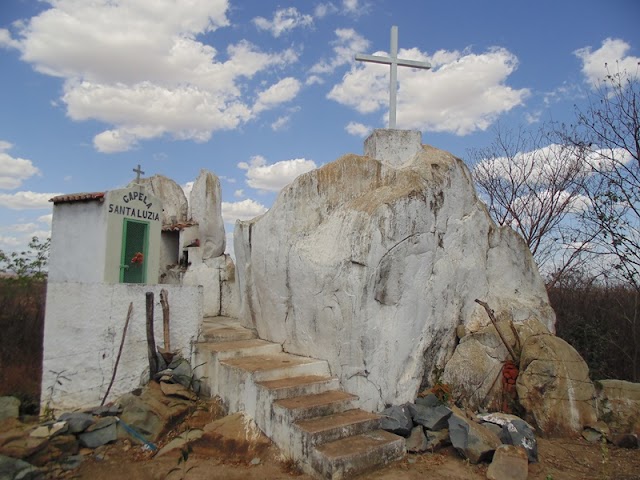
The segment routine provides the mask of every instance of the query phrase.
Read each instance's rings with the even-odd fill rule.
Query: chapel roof
[[[89,201],[104,201],[104,197],[106,192],[93,192],[89,193],[80,193],[59,195],[52,198],[49,201],[55,204],[64,203],[86,202]]]

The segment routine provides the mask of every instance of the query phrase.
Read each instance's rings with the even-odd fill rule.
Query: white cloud
[[[589,47],[585,47],[577,50],[573,53],[582,61],[582,72],[586,80],[592,87],[596,87],[608,74],[623,73],[633,74],[637,73],[640,62],[640,58],[628,55],[631,46],[626,42],[620,39],[607,38],[602,43],[601,47],[594,51]]]
[[[38,222],[47,224],[47,225],[51,226],[52,222],[52,219],[53,215],[51,214],[47,214],[45,215],[39,216],[37,219]]]
[[[155,2],[132,2],[56,0],[50,8],[17,27],[14,41],[22,53],[22,58],[40,72],[64,79],[64,93],[60,102],[66,106],[68,116],[76,121],[97,120],[111,126],[94,137],[94,148],[104,152],[117,152],[134,148],[137,142],[166,135],[182,140],[207,141],[214,131],[232,129],[254,117],[250,102],[255,95],[247,82],[260,72],[297,61],[297,54],[291,49],[267,54],[245,41],[226,46],[226,58],[221,59],[217,48],[197,41],[197,36],[228,25],[226,16],[228,0],[191,0],[187,9],[177,0],[159,0]],[[0,43],[7,44],[6,34],[0,34]]]
[[[35,175],[41,175],[40,170],[29,160],[10,156],[6,151],[12,148],[12,144],[8,142],[0,140],[0,189],[14,189],[20,187],[25,180]]]
[[[237,202],[223,202],[221,204],[223,220],[227,223],[233,224],[237,220],[249,220],[266,212],[267,208],[263,205],[251,199],[247,199]]]
[[[38,228],[37,224],[35,223],[25,223],[21,224],[16,224],[9,226],[9,230],[16,232],[21,233],[32,231]]]
[[[295,98],[300,90],[300,83],[296,78],[288,77],[281,80],[258,94],[258,98],[254,107],[253,110],[256,113],[272,108],[282,103],[287,102]]]
[[[317,18],[323,18],[330,14],[335,13],[338,11],[337,7],[331,3],[324,3],[316,5],[314,12],[314,16]]]
[[[363,138],[369,135],[373,129],[369,126],[360,123],[354,122],[350,122],[344,129],[351,135],[358,136]]]
[[[0,47],[7,48],[19,48],[19,42],[12,38],[10,31],[2,28],[0,31]]]
[[[307,79],[306,78],[305,85],[310,86],[308,85],[320,84],[324,83],[324,81],[320,76],[316,75],[311,75]]]
[[[14,236],[4,236],[0,235],[0,250],[12,250],[16,247],[25,245],[24,241]]]
[[[506,85],[506,80],[517,67],[517,58],[504,48],[493,48],[481,54],[453,51],[439,51],[430,56],[415,49],[400,49],[399,56],[406,59],[431,62],[433,68],[429,71],[398,67],[399,90],[397,100],[397,128],[447,132],[464,135],[480,130],[485,130],[502,114],[523,103],[530,93],[528,89],[514,89]],[[361,113],[371,113],[388,107],[389,66],[365,63],[352,67],[339,84],[333,87],[327,97],[342,104],[352,107]]]
[[[268,165],[265,158],[257,154],[251,159],[250,163],[242,162],[238,163],[239,168],[247,171],[246,174],[247,183],[250,187],[265,191],[272,191],[277,192],[290,183],[298,176],[302,174],[317,168],[315,162],[303,158],[281,161]]]
[[[38,209],[51,208],[52,204],[48,200],[60,194],[61,193],[39,193],[28,191],[21,191],[11,194],[0,194],[0,207],[4,207],[15,210]]]
[[[274,12],[273,20],[269,20],[263,17],[257,17],[253,19],[253,23],[260,29],[270,31],[274,37],[278,37],[282,34],[296,28],[309,26],[313,24],[313,18],[312,15],[302,14],[294,7],[290,7],[288,8],[279,9]]]
[[[238,198],[242,198],[245,196],[244,191],[243,189],[239,189],[234,191],[234,197]]]
[[[345,11],[350,12],[357,12],[358,8],[359,8],[359,4],[358,0],[343,0],[343,6]]]
[[[280,117],[273,122],[272,121],[271,127],[273,131],[279,131],[284,129],[289,125],[291,117],[288,115]]]
[[[337,38],[332,42],[334,55],[331,60],[322,60],[314,65],[309,72],[313,74],[327,74],[332,73],[338,67],[354,62],[355,54],[364,52],[369,46],[369,41],[360,35],[353,29],[337,29],[335,32]],[[308,78],[307,82],[311,81]]]

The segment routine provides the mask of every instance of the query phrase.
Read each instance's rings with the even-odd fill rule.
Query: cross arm
[[[421,69],[429,69],[431,68],[431,64],[427,62],[416,61],[410,60],[406,60],[398,59],[397,61],[397,65],[402,66]]]
[[[356,54],[355,59],[358,61],[362,61],[388,65],[392,63],[392,59],[387,57],[378,56],[361,54]]]

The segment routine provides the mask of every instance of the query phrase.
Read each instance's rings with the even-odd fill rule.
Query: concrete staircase
[[[257,425],[288,457],[293,459],[308,473],[321,478],[344,479],[381,466],[404,456],[404,438],[379,429],[380,416],[357,409],[357,397],[341,390],[338,379],[331,376],[327,361],[283,353],[281,345],[256,338],[254,332],[239,325],[237,320],[225,317],[213,317],[204,319],[201,340],[196,346],[195,365],[203,365],[195,371],[201,377],[203,394],[220,396],[230,412],[244,412],[253,418]]]

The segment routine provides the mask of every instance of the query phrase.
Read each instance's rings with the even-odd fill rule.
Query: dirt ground
[[[79,468],[66,472],[53,467],[47,477],[56,478],[98,480],[125,479],[148,480],[202,480],[223,479],[227,480],[310,479],[281,457],[280,452],[262,435],[248,432],[241,416],[229,416],[218,420],[219,414],[213,411],[200,410],[190,417],[158,446],[164,445],[183,430],[204,428],[217,418],[216,429],[192,444],[192,450],[183,462],[180,448],[159,457],[126,440],[86,452],[86,459]],[[621,449],[611,445],[591,444],[581,438],[571,439],[550,439],[538,438],[539,463],[529,465],[529,480],[580,480],[585,479],[640,480],[640,450]],[[421,480],[425,478],[449,480],[485,479],[488,464],[472,465],[458,455],[451,446],[433,453],[409,454],[403,459],[376,471],[360,475],[359,479],[396,480]]]

